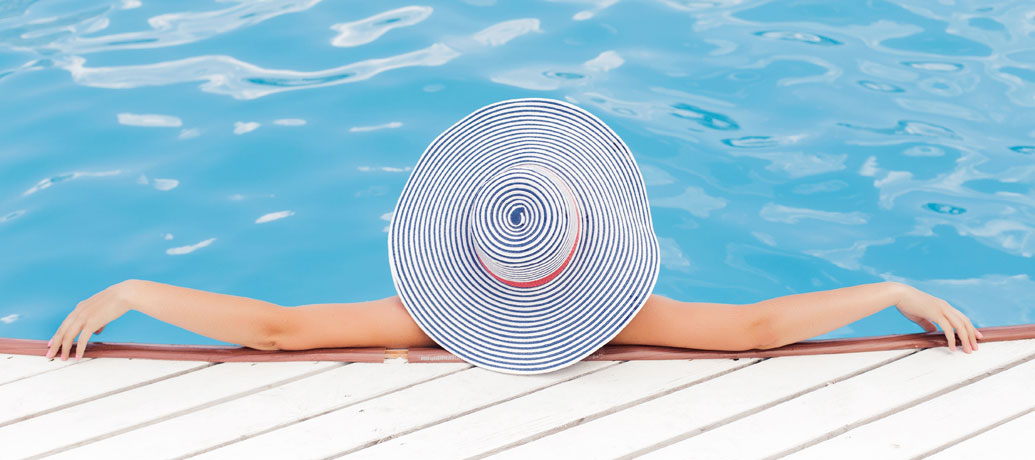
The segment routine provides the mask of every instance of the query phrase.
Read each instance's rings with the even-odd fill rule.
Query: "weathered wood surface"
[[[983,343],[975,354],[951,353],[946,347],[762,358],[620,361],[584,361],[554,373],[523,376],[496,373],[461,363],[345,363],[329,361],[261,362],[213,362],[111,358],[59,361],[36,356],[0,354],[0,450],[2,458],[418,458],[569,458],[608,459],[629,458],[786,459],[853,458],[911,459],[1015,458],[1031,454],[1030,433],[1035,431],[1035,339]]]

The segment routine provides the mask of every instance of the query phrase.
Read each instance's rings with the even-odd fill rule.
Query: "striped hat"
[[[441,347],[473,365],[504,373],[537,374],[560,369],[583,359],[613,339],[644,305],[656,282],[659,266],[659,252],[642,176],[626,144],[601,120],[579,107],[556,99],[529,98],[502,101],[479,109],[452,125],[429,145],[413,169],[396,205],[388,239],[391,272],[400,300],[421,329]]]

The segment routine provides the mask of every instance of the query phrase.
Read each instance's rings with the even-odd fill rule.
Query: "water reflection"
[[[119,229],[118,242],[94,242],[82,247],[116,248],[120,265],[153,254],[182,263],[220,253],[207,248],[219,237],[219,249],[254,253],[254,247],[271,248],[267,266],[285,266],[280,253],[315,253],[283,230],[298,222],[273,223],[304,209],[325,220],[309,240],[382,249],[395,200],[422,149],[435,134],[479,104],[512,97],[548,96],[582,105],[613,127],[632,148],[648,188],[662,255],[661,290],[700,300],[755,300],[776,294],[891,278],[927,286],[981,320],[1017,323],[1020,316],[997,316],[972,293],[1003,288],[1019,299],[1035,295],[1031,258],[1035,248],[1035,130],[1035,48],[1028,39],[1035,7],[1022,1],[987,4],[873,1],[832,4],[823,0],[719,1],[555,1],[536,6],[481,0],[388,5],[292,0],[218,2],[201,11],[131,0],[112,0],[79,5],[14,0],[0,5],[0,78],[7,116],[0,115],[0,251],[35,267],[46,248],[24,249],[5,242],[34,241],[25,231],[42,232],[52,241],[70,241],[60,229],[128,219],[140,224]],[[121,179],[128,170],[138,179],[99,181],[107,188],[73,202],[86,187],[63,185],[68,181],[107,176]],[[358,266],[379,266],[384,254],[349,247],[319,253],[350,255]],[[347,273],[367,286],[384,286],[369,273]],[[330,275],[297,269],[299,275],[327,282]],[[951,257],[954,252],[976,261],[967,266]]]

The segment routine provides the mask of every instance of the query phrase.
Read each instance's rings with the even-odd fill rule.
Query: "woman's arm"
[[[77,342],[76,359],[81,358],[91,335],[100,331],[106,325],[132,308],[154,318],[215,339],[264,350],[276,349],[272,339],[279,331],[284,308],[268,302],[250,298],[216,293],[149,281],[132,279],[115,284],[80,302],[65,319],[51,340],[47,354],[48,358],[61,351],[63,360],[68,359],[74,338]]]
[[[367,302],[317,304],[287,307],[252,298],[209,292],[150,281],[134,279],[115,284],[83,301],[67,316],[51,340],[46,357],[53,357],[60,351],[64,361],[69,358],[74,339],[76,343],[76,360],[82,357],[90,337],[131,308],[155,318],[211,338],[262,350],[297,350],[328,347],[392,347],[429,346],[435,344],[417,325],[408,314],[397,296]]]
[[[766,300],[752,304],[750,308],[756,311],[768,332],[768,340],[763,343],[762,349],[774,348],[823,334],[892,306],[896,306],[903,315],[920,325],[925,331],[932,332],[936,330],[935,323],[943,329],[950,349],[956,350],[956,335],[958,335],[964,351],[968,354],[977,349],[977,341],[981,335],[966,316],[945,301],[905,284],[896,282],[878,282],[828,290],[790,295]]]
[[[709,350],[740,351],[758,348],[768,339],[767,330],[758,310],[745,305],[678,301],[656,294],[651,294],[641,309],[609,344],[651,345]]]
[[[763,319],[769,331],[768,341],[760,348],[766,349],[778,347],[820,335],[875,313],[896,304],[901,296],[901,287],[898,283],[878,282],[822,291],[789,295],[761,301],[751,305]]]
[[[214,339],[262,350],[275,350],[271,338],[275,333],[284,307],[269,302],[247,297],[216,293],[145,280],[131,280],[124,292],[125,306],[157,319]]]
[[[610,343],[667,346],[711,350],[738,351],[775,348],[823,334],[894,305],[905,316],[929,332],[936,331],[935,323],[942,327],[950,347],[955,351],[955,333],[959,336],[965,352],[977,349],[977,341],[982,335],[973,326],[967,317],[943,300],[904,284],[895,282],[880,282],[836,289],[783,296],[745,305],[690,302],[683,302],[652,294],[639,313]]]
[[[434,346],[435,342],[423,332],[406,310],[398,296],[394,295],[383,299],[352,303],[332,303],[304,305],[285,308],[276,332],[272,338],[277,349],[296,350],[330,347],[374,347],[405,348],[419,346]]]

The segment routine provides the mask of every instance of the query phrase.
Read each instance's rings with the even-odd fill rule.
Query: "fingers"
[[[972,353],[972,342],[970,338],[970,333],[969,331],[956,315],[950,313],[946,315],[947,320],[950,322],[955,330],[956,335],[958,335],[962,346],[965,353]]]
[[[936,321],[937,323],[942,329],[945,334],[947,340],[947,344],[954,353],[956,351],[955,344],[954,329],[946,318],[942,316],[941,320]]]
[[[85,352],[86,346],[92,334],[90,333],[91,328],[87,327],[84,327],[78,338],[76,346],[76,361],[80,360],[83,356]]]
[[[55,356],[57,352],[61,350],[61,345],[64,339],[64,335],[69,326],[76,319],[76,312],[73,312],[68,315],[59,327],[55,334],[52,338],[46,357],[51,358]]]
[[[80,317],[73,321],[69,327],[64,331],[61,346],[62,361],[66,361],[69,357],[71,353],[73,340],[85,327],[86,321]],[[83,344],[84,350],[85,352],[85,344]]]
[[[977,350],[977,344],[978,332],[967,316],[943,299],[940,299],[945,308],[945,314],[952,323],[956,330],[964,347],[965,352],[969,353],[974,350]]]
[[[69,328],[64,335],[62,339],[61,345],[62,349],[61,348],[62,361],[66,361],[68,359],[73,341],[76,333],[78,332],[78,328]]]
[[[978,350],[978,335],[979,333],[967,316],[966,316],[957,310],[956,313],[958,317],[961,322],[965,327],[968,332],[971,343],[972,350]]]

